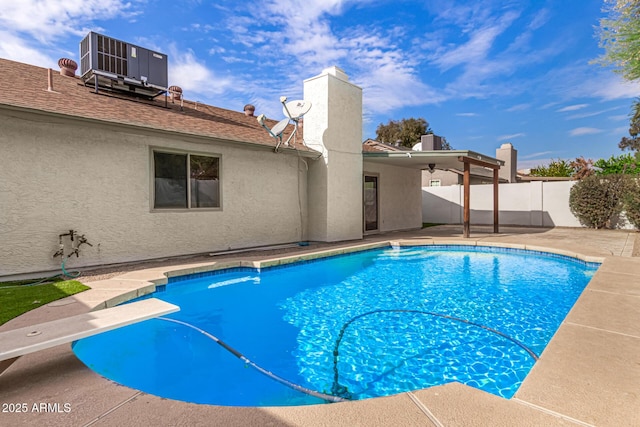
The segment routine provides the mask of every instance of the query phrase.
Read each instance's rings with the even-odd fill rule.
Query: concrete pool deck
[[[199,405],[161,398],[119,385],[94,373],[76,358],[67,344],[23,356],[0,376],[0,426],[117,426],[140,425],[231,426],[620,426],[640,426],[640,257],[632,257],[637,233],[628,231],[545,228],[502,227],[499,234],[490,233],[489,228],[473,226],[470,239],[462,239],[462,226],[439,226],[421,230],[368,236],[362,241],[334,244],[320,244],[277,251],[257,251],[228,255],[147,263],[86,274],[85,279],[91,290],[45,305],[0,326],[0,332],[71,316],[114,304],[152,291],[156,286],[151,280],[162,280],[167,271],[195,272],[223,266],[248,265],[259,262],[280,263],[282,259],[313,258],[315,253],[330,250],[343,251],[350,247],[393,241],[409,244],[456,243],[547,249],[554,252],[576,254],[587,260],[599,258],[604,261],[514,397],[508,400],[456,383],[378,399],[313,406],[246,408]]]

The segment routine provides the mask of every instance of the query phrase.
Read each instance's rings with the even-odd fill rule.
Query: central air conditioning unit
[[[168,87],[168,63],[166,55],[93,32],[91,32],[80,42],[80,75],[86,85],[94,84],[97,92],[99,87],[132,93],[149,97],[155,97],[167,91]]]

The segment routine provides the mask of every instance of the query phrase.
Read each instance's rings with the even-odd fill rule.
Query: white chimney
[[[496,150],[496,158],[505,162],[504,166],[499,169],[499,178],[506,179],[510,183],[516,183],[517,165],[517,150],[512,147],[514,146],[510,143],[506,143],[501,145],[501,147]]]
[[[349,82],[346,73],[337,67],[325,68],[321,74],[304,81],[304,100],[312,103],[310,111],[305,115],[304,138],[307,146],[323,154],[321,158],[309,164],[308,193],[309,221],[309,240],[336,241],[362,238],[362,89]]]

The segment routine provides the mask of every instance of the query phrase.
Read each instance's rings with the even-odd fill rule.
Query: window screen
[[[220,207],[219,164],[220,160],[218,157],[197,155],[158,152],[153,151],[154,171],[154,208],[159,209],[213,208]]]

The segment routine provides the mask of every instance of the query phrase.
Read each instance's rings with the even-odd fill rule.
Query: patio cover
[[[363,160],[371,162],[423,170],[428,170],[430,166],[440,169],[462,169],[464,174],[463,179],[464,200],[463,211],[463,237],[470,238],[470,173],[472,165],[492,169],[493,173],[493,217],[494,233],[499,233],[498,208],[498,173],[500,166],[504,165],[503,161],[469,150],[438,150],[436,151],[397,151],[363,152]]]

